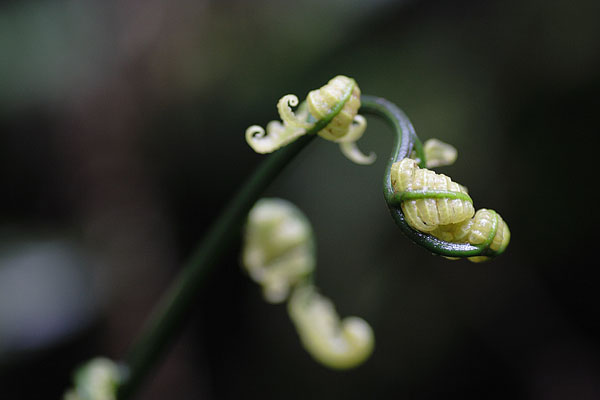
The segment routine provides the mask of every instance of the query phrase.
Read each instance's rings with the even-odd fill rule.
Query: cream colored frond
[[[430,197],[424,196],[424,198],[405,201],[401,205],[408,222],[413,228],[423,232],[432,232],[440,225],[456,224],[472,217],[474,213],[472,202],[459,198]],[[406,158],[392,165],[391,180],[395,191],[400,193],[407,192],[437,192],[441,191],[467,194],[466,188],[452,181],[447,175],[437,174],[433,171],[419,168],[416,161],[412,159]]]
[[[270,153],[288,144],[312,129],[318,121],[329,121],[318,133],[324,139],[340,143],[340,148],[343,154],[352,161],[359,164],[372,164],[375,160],[375,156],[372,152],[368,157],[358,149],[356,142],[363,134],[366,128],[366,119],[356,113],[360,107],[360,89],[354,80],[341,74],[330,80],[327,84],[309,93],[305,102],[300,103],[297,96],[290,94],[283,96],[276,105],[282,122],[273,121],[268,124],[266,131],[259,126],[253,125],[246,130],[246,139],[249,145],[258,153]],[[298,106],[296,113],[291,108]]]
[[[394,191],[402,198],[401,207],[407,222],[412,228],[431,235],[445,241],[455,243],[466,243],[491,249],[496,254],[503,252],[510,240],[510,232],[507,225],[497,212],[491,210],[481,209],[474,213],[473,205],[469,198],[465,187],[451,180],[448,176],[434,172],[424,168],[419,168],[416,160],[406,158],[393,164],[391,170],[391,180]],[[468,257],[470,261],[480,262],[490,258],[485,256]]]

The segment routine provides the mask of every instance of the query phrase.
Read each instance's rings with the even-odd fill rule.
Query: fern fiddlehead
[[[330,80],[327,84],[318,89],[309,92],[306,100],[299,104],[299,99],[294,95],[285,95],[279,101],[277,106],[282,122],[272,121],[267,124],[266,130],[258,125],[252,125],[246,131],[246,139],[249,145],[258,153],[270,153],[306,134],[316,133],[324,139],[338,143],[343,154],[352,161],[359,164],[372,164],[375,160],[375,156],[372,152],[369,156],[364,155],[356,146],[356,142],[363,134],[366,128],[366,119],[356,113],[361,105],[360,100],[361,92],[354,79],[339,75]],[[295,113],[290,106],[298,106]]]
[[[466,188],[453,182],[446,176],[437,174],[425,168],[428,164],[425,152],[408,117],[394,104],[384,99],[370,96],[361,96],[362,111],[382,117],[390,124],[396,135],[395,142],[384,176],[383,189],[385,199],[394,221],[410,239],[433,253],[452,258],[467,258],[475,262],[483,261],[502,253],[507,246],[510,239],[510,232],[507,225],[497,213],[490,210],[480,209],[473,218],[472,200],[466,192]],[[451,150],[445,149],[449,156],[440,156],[440,159],[447,158],[446,163],[456,157]],[[410,159],[414,148],[417,161]]]

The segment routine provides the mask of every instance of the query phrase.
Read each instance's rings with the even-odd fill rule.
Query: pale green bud
[[[415,160],[407,158],[392,164],[390,178],[394,189],[401,202],[401,208],[408,224],[414,229],[431,235],[447,242],[460,243],[466,243],[491,249],[495,255],[502,253],[508,245],[510,240],[510,232],[507,225],[498,213],[492,210],[480,209],[475,213],[472,200],[468,195],[465,187],[452,181],[448,176],[436,173],[426,168],[419,168]],[[473,256],[468,259],[474,262],[486,261],[490,257],[482,256]]]
[[[305,102],[300,103],[297,96],[289,94],[282,97],[279,101],[277,106],[282,122],[272,121],[266,126],[266,130],[257,125],[252,125],[247,129],[245,135],[248,143],[257,153],[270,153],[292,142],[314,127],[321,120],[330,120],[318,133],[321,137],[340,144],[340,148],[343,154],[352,161],[359,164],[372,164],[376,157],[372,152],[369,156],[364,155],[357,147],[356,142],[363,134],[366,128],[366,120],[357,113],[360,106],[360,89],[354,80],[342,75],[338,75],[320,88],[310,92]],[[299,106],[295,113],[290,107]]]

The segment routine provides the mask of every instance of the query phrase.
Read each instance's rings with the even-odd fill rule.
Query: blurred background
[[[34,0],[0,2],[0,399],[58,398],[70,384],[72,369],[94,355],[122,358],[152,307],[228,199],[264,157],[253,153],[244,140],[245,127],[277,118],[276,101],[287,92],[301,97],[339,73],[355,77],[364,93],[385,97],[406,111],[422,140],[435,136],[459,148],[457,164],[439,170],[468,187],[477,207],[496,208],[511,227],[512,241],[506,253],[491,263],[477,264],[434,257],[405,238],[387,213],[380,186],[393,135],[386,126],[372,117],[360,147],[379,156],[373,167],[357,166],[346,160],[333,143],[315,140],[282,174],[266,193],[296,202],[312,220],[318,242],[317,285],[336,305],[341,315],[361,315],[375,328],[376,351],[362,367],[344,372],[330,371],[313,361],[301,346],[284,306],[264,303],[259,288],[240,270],[238,243],[211,274],[184,332],[137,398],[144,399],[298,399],[443,398],[512,399],[600,399],[600,294],[594,272],[597,202],[593,192],[600,81],[600,3],[592,0],[403,1],[258,1],[154,0],[100,1]]]

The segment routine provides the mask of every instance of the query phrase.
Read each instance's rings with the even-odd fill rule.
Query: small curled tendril
[[[326,85],[309,93],[306,101],[300,103],[297,96],[289,94],[284,96],[278,101],[277,108],[282,122],[273,121],[268,124],[265,130],[256,124],[246,129],[246,139],[249,145],[258,153],[270,153],[306,134],[316,133],[327,140],[339,143],[342,153],[353,162],[360,164],[372,164],[375,160],[375,156],[372,152],[369,156],[363,154],[358,148],[356,143],[362,136],[366,128],[366,120],[357,113],[360,106],[360,89],[354,80],[343,75],[339,75],[330,80]],[[296,113],[291,108],[298,106]]]
[[[118,385],[124,380],[126,373],[125,368],[106,358],[99,357],[91,360],[76,370],[74,377],[74,387],[65,393],[63,399],[66,400],[116,400],[116,394]]]
[[[488,254],[494,256],[503,252],[510,240],[510,231],[500,215],[492,210],[482,209],[475,214],[471,199],[468,195],[465,187],[454,182],[448,177],[424,168],[419,168],[416,161],[412,159],[406,158],[392,165],[391,177],[392,185],[395,191],[394,201],[399,203],[409,225],[416,230],[429,234],[441,240],[456,243],[467,243],[487,250]],[[473,256],[467,258],[474,262],[485,261],[491,257],[485,256]]]
[[[457,151],[455,147],[449,144],[434,138],[425,141],[423,148],[425,155],[427,168],[433,168],[451,165],[457,160]]]
[[[347,317],[341,320],[337,313],[333,304],[330,300],[319,294],[314,286],[308,285],[296,289],[289,302],[288,309],[290,317],[296,327],[302,343],[306,350],[318,361],[325,365],[335,369],[347,369],[361,364],[372,353],[374,345],[374,337],[373,330],[367,322],[358,317]]]
[[[242,262],[251,277],[262,286],[265,299],[270,302],[277,303],[289,300],[288,311],[304,347],[314,359],[331,368],[342,369],[355,367],[366,360],[372,352],[374,344],[374,334],[368,323],[357,317],[350,317],[341,321],[331,301],[318,293],[312,282],[316,259],[313,231],[308,220],[295,205],[282,199],[260,199],[249,214],[244,235],[244,245],[242,253]]]
[[[308,115],[308,110],[304,101],[297,110],[295,114],[291,107],[295,107],[299,105],[299,100],[297,96],[289,94],[282,97],[278,102],[277,107],[281,118],[288,126],[293,127],[306,129],[310,129],[315,124],[307,121]]]
[[[257,125],[253,125],[248,128],[245,133],[247,142],[250,144],[254,151],[261,154],[270,153],[276,149],[290,143],[299,137],[305,134],[305,129],[291,126],[287,126],[278,121],[271,121],[267,126],[267,130]]]
[[[353,122],[350,126],[346,135],[335,140],[335,142],[339,143],[342,153],[349,159],[357,164],[366,165],[372,164],[376,159],[375,153],[371,152],[368,156],[361,152],[356,143],[357,140],[361,138],[367,126],[366,119],[360,115],[355,115]]]

